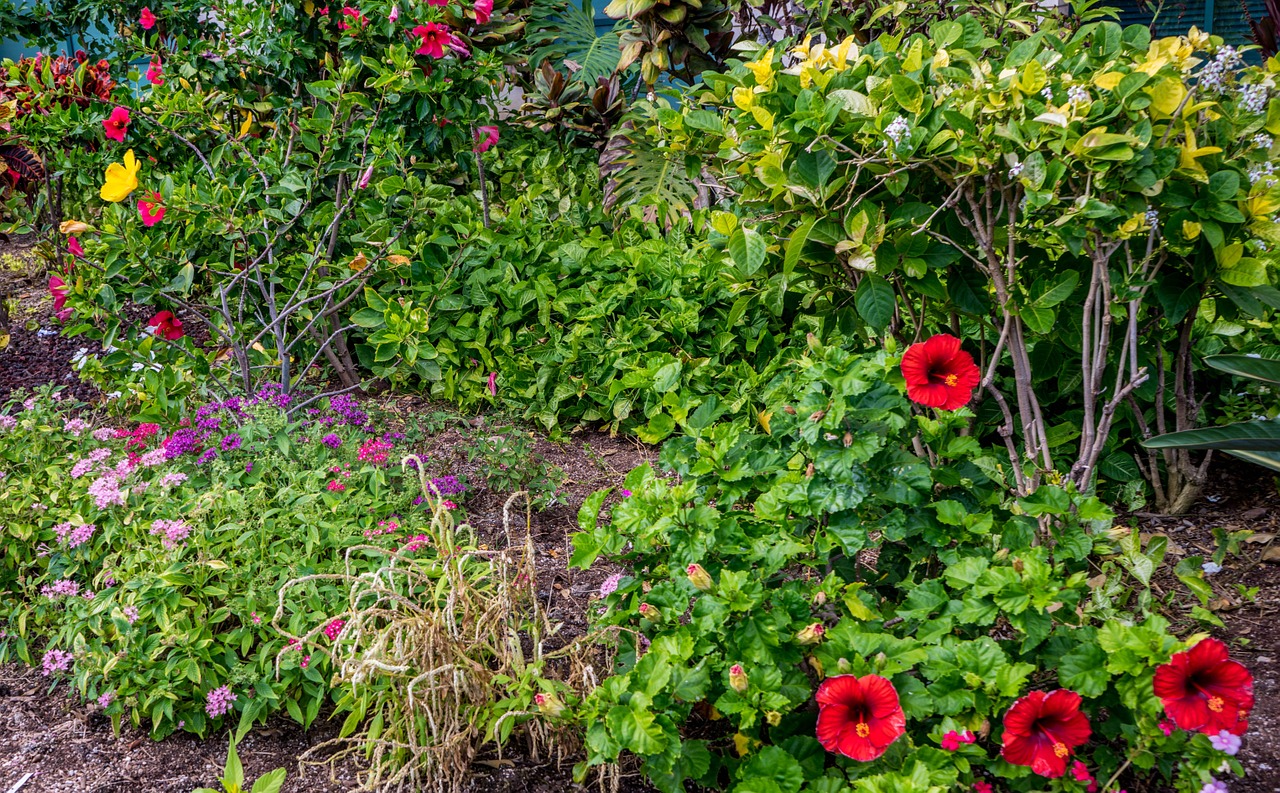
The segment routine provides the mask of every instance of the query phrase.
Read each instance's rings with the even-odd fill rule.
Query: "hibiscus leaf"
[[[1102,648],[1092,641],[1083,641],[1072,650],[1062,656],[1058,672],[1060,684],[1064,687],[1075,691],[1085,697],[1090,698],[1099,696],[1106,690],[1110,677],[1107,667],[1107,655]]]

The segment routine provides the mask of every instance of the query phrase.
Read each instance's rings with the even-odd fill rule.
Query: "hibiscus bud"
[[[887,656],[884,652],[880,652],[875,656],[873,660],[877,669],[879,670],[883,670],[887,663]]]
[[[807,659],[809,664],[819,678],[825,677],[824,667],[821,661],[816,656],[811,656]]]
[[[814,597],[813,602],[816,607],[822,607],[827,601],[827,594],[823,591],[818,591]]]
[[[640,615],[644,618],[654,622],[659,621],[661,614],[657,608],[648,603],[642,602],[638,608]]]
[[[1024,569],[1024,564],[1022,558],[1015,558],[1012,563],[1012,566],[1015,571],[1019,573],[1022,573]]]
[[[711,590],[713,586],[713,581],[708,573],[700,564],[692,563],[687,567],[686,572],[690,583],[697,589],[705,592]]]
[[[765,715],[767,723],[771,726],[778,726],[781,720],[781,713],[777,711],[768,711]]]
[[[816,422],[820,421],[824,418],[826,414],[826,410],[819,410],[812,413],[809,417],[811,421]]]
[[[559,717],[565,708],[564,704],[552,693],[537,693],[534,698],[534,702],[538,708],[543,714],[553,718]]]
[[[853,437],[851,432],[846,431],[843,437],[843,444],[845,448],[849,448],[853,442]]]
[[[806,468],[805,474],[806,478],[812,478],[815,474],[816,469],[814,463],[810,462]]]
[[[729,671],[729,684],[732,689],[740,694],[745,693],[749,687],[749,680],[743,668],[740,664],[734,664]]]
[[[825,633],[825,626],[819,621],[807,626],[797,633],[795,638],[796,642],[802,645],[811,645],[821,642]]]
[[[842,657],[837,660],[837,670],[839,674],[849,674],[852,669],[851,663],[846,658]]]
[[[1008,555],[1008,548],[1002,548],[994,554],[993,559],[997,561],[1003,561]]]
[[[796,411],[794,407],[789,405],[785,405],[783,409],[787,414],[792,415],[796,415]]]
[[[71,235],[78,234],[82,232],[90,230],[90,226],[82,221],[68,220],[61,223],[59,227],[60,232],[65,235]]]

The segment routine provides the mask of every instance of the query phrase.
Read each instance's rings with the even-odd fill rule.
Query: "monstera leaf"
[[[590,86],[595,85],[600,78],[608,78],[617,70],[620,58],[619,29],[629,26],[629,22],[619,22],[611,31],[598,36],[595,21],[595,10],[591,0],[582,0],[580,5],[569,0],[535,0],[530,15],[529,37],[541,45],[529,56],[529,66],[536,69],[545,61],[551,61],[555,70],[569,72],[568,82]]]

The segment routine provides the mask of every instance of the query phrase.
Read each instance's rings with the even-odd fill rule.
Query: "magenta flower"
[[[73,236],[68,239],[68,251],[71,256],[83,258],[85,256],[85,252],[78,238]]]
[[[499,139],[499,132],[497,126],[488,125],[478,127],[474,133],[475,145],[473,149],[474,153],[483,153],[490,149]]]
[[[497,372],[491,372],[488,376],[488,389],[492,396],[497,396],[497,388],[496,384]]]
[[[162,64],[158,57],[153,57],[146,73],[145,77],[152,85],[159,86],[164,85],[165,81],[163,77]]]
[[[493,0],[476,0],[473,7],[477,23],[484,25],[490,20],[494,5]]]

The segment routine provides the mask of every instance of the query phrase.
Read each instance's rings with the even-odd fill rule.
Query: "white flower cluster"
[[[1268,94],[1266,86],[1258,84],[1245,85],[1241,90],[1241,104],[1245,110],[1252,114],[1260,114],[1265,111]]]
[[[1226,73],[1242,61],[1234,46],[1224,45],[1219,50],[1214,60],[1205,65],[1199,75],[1199,86],[1207,90],[1220,91],[1224,90]]]
[[[1009,169],[1008,174],[1010,178],[1017,178],[1022,173],[1024,164],[1021,162],[1015,164]]]
[[[1250,168],[1248,175],[1251,184],[1255,184],[1264,179],[1271,181],[1274,177],[1275,167],[1272,161],[1265,161]]]
[[[1148,206],[1145,212],[1145,218],[1148,225],[1155,227],[1159,221],[1159,212],[1149,205]]]
[[[1273,146],[1274,140],[1271,136],[1264,133],[1260,133],[1255,135],[1252,140],[1255,147],[1268,150]]]
[[[1087,88],[1081,85],[1073,85],[1068,88],[1067,94],[1069,102],[1073,104],[1083,104],[1091,101],[1091,96]]]
[[[909,132],[909,124],[903,116],[899,115],[893,119],[885,129],[884,134],[892,140],[895,145],[899,145]]]

